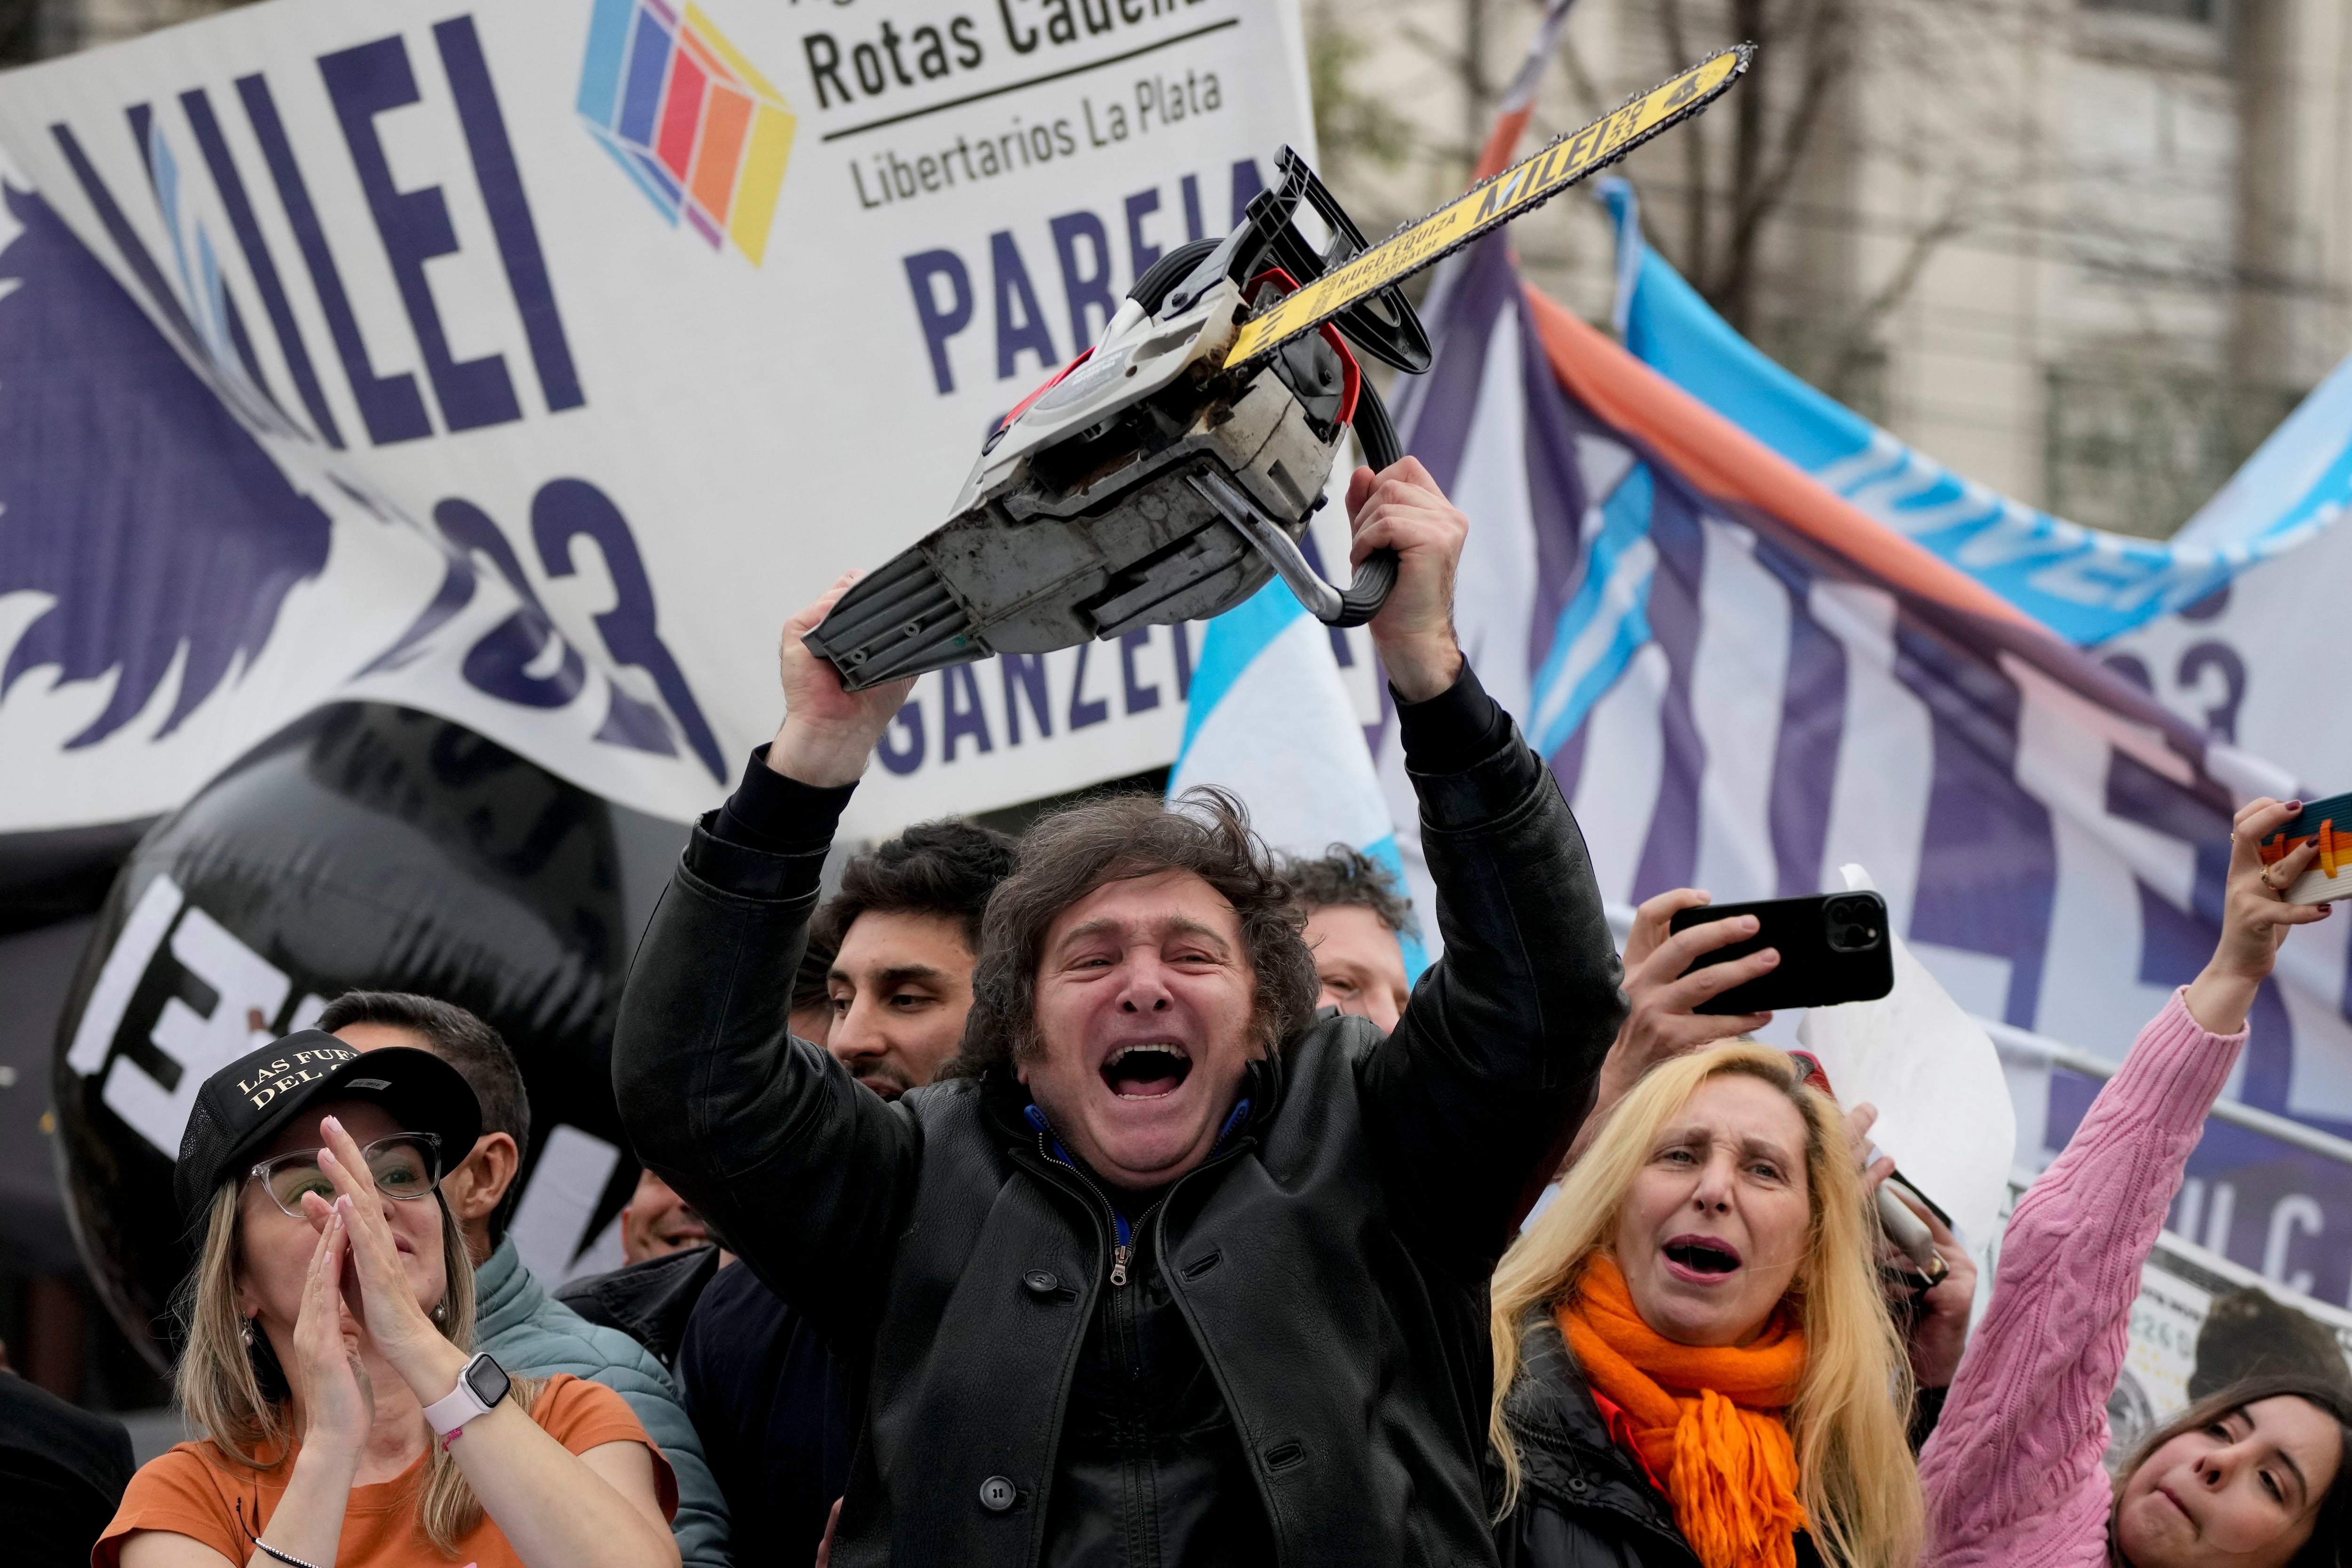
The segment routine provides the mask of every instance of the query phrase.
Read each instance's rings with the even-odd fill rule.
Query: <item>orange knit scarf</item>
[[[1557,1304],[1555,1317],[1591,1385],[1623,1409],[1644,1462],[1664,1478],[1681,1533],[1706,1568],[1795,1568],[1793,1536],[1808,1521],[1796,1494],[1799,1475],[1793,1444],[1780,1414],[1795,1397],[1806,1358],[1801,1329],[1778,1313],[1759,1340],[1744,1347],[1692,1347],[1665,1340],[1641,1320],[1615,1260],[1603,1252],[1589,1262],[1575,1294]]]

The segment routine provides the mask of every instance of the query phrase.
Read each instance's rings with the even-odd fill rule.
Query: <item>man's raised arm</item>
[[[1470,1272],[1484,1273],[1507,1244],[1521,1193],[1591,1103],[1593,1083],[1625,1011],[1620,967],[1580,832],[1549,771],[1463,661],[1451,621],[1453,579],[1467,525],[1417,462],[1409,458],[1376,477],[1360,471],[1349,493],[1357,558],[1383,544],[1400,549],[1399,586],[1370,627],[1398,703],[1400,739],[1420,804],[1422,837],[1445,952],[1420,983],[1396,1030],[1364,1065],[1368,1113],[1405,1229]]]
[[[852,574],[784,624],[778,655],[787,714],[774,741],[758,752],[729,802],[699,821],[638,946],[624,994],[614,1044],[614,1092],[625,1127],[641,1158],[699,1209],[773,1287],[828,1333],[874,1322],[867,1301],[886,1276],[884,1254],[913,1184],[918,1139],[911,1119],[866,1090],[824,1051],[788,1034],[792,988],[833,831],[879,736],[905,698],[910,681],[847,695],[832,669],[801,643],[855,578]]]

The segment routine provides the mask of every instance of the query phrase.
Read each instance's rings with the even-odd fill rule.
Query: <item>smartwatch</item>
[[[488,1411],[507,1396],[512,1385],[509,1376],[490,1354],[484,1353],[476,1354],[462,1369],[452,1393],[425,1407],[423,1412],[433,1430],[443,1437],[445,1447],[468,1421]]]

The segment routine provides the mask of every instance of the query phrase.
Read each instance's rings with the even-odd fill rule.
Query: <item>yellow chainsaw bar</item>
[[[1743,44],[1717,54],[1523,160],[1276,304],[1243,326],[1223,361],[1228,367],[1242,364],[1325,322],[1367,297],[1413,274],[1469,242],[1534,208],[1660,132],[1702,110],[1748,68],[1752,47]]]

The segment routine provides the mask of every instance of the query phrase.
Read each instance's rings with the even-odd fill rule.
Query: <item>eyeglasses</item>
[[[442,1176],[440,1138],[432,1134],[402,1133],[365,1145],[360,1150],[380,1195],[404,1202],[425,1197],[436,1188]],[[293,1218],[303,1218],[302,1197],[312,1191],[331,1206],[338,1195],[332,1182],[319,1167],[320,1149],[288,1152],[254,1165],[248,1171],[248,1179],[260,1182],[281,1211]]]

